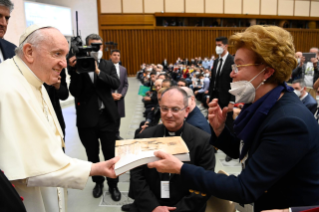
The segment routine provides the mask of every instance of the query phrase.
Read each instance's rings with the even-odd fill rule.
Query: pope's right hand
[[[76,58],[77,57],[73,56],[69,58],[68,62],[69,66],[74,67],[76,64]]]
[[[105,176],[111,178],[115,178],[117,177],[114,170],[115,163],[119,161],[120,157],[116,157],[109,160],[97,163],[93,163],[91,169],[90,176]]]
[[[210,124],[213,129],[216,136],[218,137],[224,129],[227,115],[228,109],[228,107],[223,107],[225,108],[221,109],[218,103],[218,99],[214,98],[208,105],[209,106],[208,113],[208,119]]]

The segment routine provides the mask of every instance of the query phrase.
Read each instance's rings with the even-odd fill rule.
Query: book
[[[146,94],[149,90],[150,92],[150,87],[142,85],[140,85],[138,93],[138,95],[143,96],[143,97],[147,95]]]
[[[137,139],[117,140],[115,147],[115,155],[121,157],[119,161],[115,165],[114,169],[117,176],[126,172],[136,167],[152,162],[159,160],[159,158],[155,157],[154,152],[160,150],[173,155],[182,161],[190,161],[189,150],[183,139],[179,136],[175,136],[171,137],[167,137],[145,138]]]

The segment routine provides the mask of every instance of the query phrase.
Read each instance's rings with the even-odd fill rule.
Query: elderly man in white
[[[94,164],[66,156],[62,150],[64,144],[62,131],[43,83],[51,85],[58,82],[61,70],[66,67],[66,56],[68,52],[68,42],[56,28],[45,25],[32,25],[26,29],[19,41],[19,46],[16,50],[16,56],[0,64],[0,166],[10,181],[14,184],[17,191],[24,199],[24,203],[28,212],[38,212],[65,211],[65,193],[63,188],[84,189],[89,176],[100,175],[115,178],[114,165],[118,158]]]

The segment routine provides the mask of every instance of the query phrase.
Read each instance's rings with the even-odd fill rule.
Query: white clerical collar
[[[175,132],[169,132],[167,133],[171,136],[174,136],[175,134]]]
[[[24,61],[17,56],[16,55],[13,59],[16,63],[17,67],[22,73],[28,82],[35,87],[39,89],[40,89],[44,82],[41,81],[34,73],[24,62]]]

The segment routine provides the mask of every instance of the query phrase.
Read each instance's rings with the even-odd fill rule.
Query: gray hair
[[[194,94],[193,90],[188,87],[181,87],[181,89],[182,89],[187,93],[188,97],[190,97],[194,96]]]
[[[20,44],[15,50],[15,54],[19,56],[21,58],[23,54],[23,46],[28,43],[35,47],[36,48],[38,48],[41,43],[47,38],[41,30],[42,29],[38,30],[37,30],[28,36],[25,41]]]
[[[102,44],[103,42],[103,40],[99,35],[95,34],[91,34],[87,36],[85,40],[86,40],[86,45],[88,45],[89,41],[92,40],[101,40]]]
[[[292,82],[292,84],[299,83],[301,87],[302,88],[306,87],[306,85],[304,81],[305,80],[299,79],[295,80]]]
[[[0,6],[2,6],[6,7],[10,10],[10,14],[14,8],[14,4],[10,1],[12,0],[0,0]]]
[[[182,94],[183,98],[184,106],[187,107],[188,107],[188,96],[185,90],[182,89],[177,86],[173,86],[169,88],[163,92],[161,96],[163,97],[163,95],[169,91],[174,90],[175,90]]]

